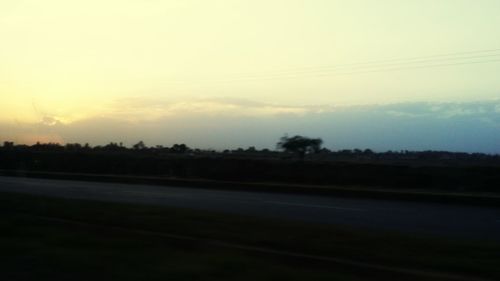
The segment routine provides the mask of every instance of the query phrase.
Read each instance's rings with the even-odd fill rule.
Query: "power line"
[[[462,64],[473,60],[491,57],[500,57],[500,53],[496,53],[498,54],[493,54],[477,56],[455,57],[444,58],[438,59],[425,59],[412,61],[390,62],[381,63],[375,64],[367,64],[359,65],[354,67],[340,66],[332,66],[325,68],[310,68],[309,70],[297,71],[277,72],[258,75],[259,74],[244,76],[234,76],[233,79],[243,78],[241,79],[250,78],[262,78],[288,76],[293,75],[304,74],[327,73],[334,73],[340,71],[354,71],[358,70],[362,71],[375,69],[383,67],[397,67],[407,65],[410,67],[424,65],[428,63],[459,62]]]
[[[445,63],[438,63],[422,65],[405,66],[399,67],[394,67],[375,69],[365,69],[349,71],[349,70],[330,72],[305,73],[299,74],[293,74],[278,76],[274,76],[250,77],[237,79],[215,80],[208,80],[203,82],[225,83],[238,82],[250,81],[281,80],[300,78],[328,77],[361,74],[376,73],[389,72],[401,70],[422,69],[428,69],[453,66],[477,64],[496,63],[500,62],[500,58],[496,60],[469,61],[467,62]]]
[[[465,65],[476,64],[491,63],[495,63],[500,62],[500,59],[496,59],[498,60],[493,60],[465,62],[452,63],[438,64],[423,65],[417,66],[402,67],[390,68],[376,70],[358,71],[353,72],[335,73],[335,75],[341,75],[360,74],[365,73],[386,72],[401,70],[420,69],[426,68],[426,69],[452,66]],[[323,75],[326,76],[330,76],[327,74]]]
[[[370,73],[387,72],[402,70],[434,68],[477,64],[496,63],[500,61],[497,57],[500,57],[500,49],[487,49],[482,50],[458,52],[405,58],[398,58],[382,60],[377,60],[344,64],[323,66],[314,66],[298,68],[275,72],[250,73],[233,75],[225,79],[215,79],[199,80],[198,83],[227,83],[243,81],[270,80],[289,79],[307,77],[331,77],[343,75],[350,75]],[[174,83],[191,84],[194,82],[169,81]],[[486,61],[485,58],[493,58]]]
[[[470,51],[459,52],[445,53],[431,55],[423,56],[419,56],[403,58],[396,58],[380,60],[374,60],[362,62],[357,62],[337,65],[338,67],[343,66],[363,65],[368,64],[374,64],[390,62],[404,61],[408,61],[434,58],[455,56],[460,57],[465,55],[478,54],[485,54],[495,52],[500,52],[500,48],[496,49],[490,49]],[[298,69],[322,68],[333,67],[330,65],[325,65],[321,66],[315,66],[295,68]]]

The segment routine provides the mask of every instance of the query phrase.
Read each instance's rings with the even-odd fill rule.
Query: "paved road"
[[[500,208],[464,206],[415,202],[364,199],[354,199],[286,194],[201,189],[181,187],[171,187],[148,185],[135,185],[112,183],[104,183],[7,177],[0,177],[0,191],[9,191],[69,198],[91,199],[107,201],[140,203],[206,210],[220,211],[239,214],[342,225],[346,225],[376,229],[396,230],[407,233],[419,233],[460,238],[475,238],[500,240]]]

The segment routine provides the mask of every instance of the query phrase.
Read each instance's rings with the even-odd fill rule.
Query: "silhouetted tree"
[[[174,153],[178,153],[183,154],[189,151],[190,150],[188,146],[184,144],[174,144],[170,149],[170,151]]]
[[[319,153],[323,154],[327,154],[331,153],[331,150],[330,150],[326,148],[321,148],[319,151]]]
[[[146,146],[142,140],[140,141],[136,144],[133,145],[133,149],[137,150],[141,150],[146,148]]]
[[[11,149],[14,148],[14,142],[6,141],[4,141],[3,148],[7,149]]]
[[[47,143],[43,143],[37,142],[37,143],[31,146],[34,150],[39,151],[59,151],[64,150],[64,147],[58,143],[50,143],[52,142]]]
[[[82,148],[81,144],[77,143],[67,143],[65,146],[65,150],[70,151],[80,151]]]
[[[291,137],[284,135],[277,144],[277,148],[288,152],[296,154],[300,159],[304,158],[306,154],[313,153],[317,153],[320,151],[322,143],[322,139],[318,138],[316,139],[305,137],[298,135]]]
[[[371,155],[375,153],[370,149],[366,149],[362,152],[367,155]]]
[[[254,146],[250,146],[246,151],[246,152],[255,153],[257,151],[255,147]]]
[[[122,143],[117,144],[119,143],[110,142],[110,143],[104,146],[102,150],[114,152],[121,151],[125,151],[126,149],[127,148],[123,147]]]

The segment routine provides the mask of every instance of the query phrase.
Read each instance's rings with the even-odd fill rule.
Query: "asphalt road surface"
[[[291,194],[234,191],[177,187],[72,181],[8,177],[0,177],[0,191],[18,192],[66,198],[87,199],[114,202],[125,202],[168,206],[204,210],[220,211],[229,213],[292,220],[361,227],[371,230],[382,229],[420,235],[424,234],[442,236],[453,238],[469,238],[490,239],[500,241],[500,207],[481,207],[388,200],[340,198]]]

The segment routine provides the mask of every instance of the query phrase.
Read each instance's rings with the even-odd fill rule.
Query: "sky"
[[[500,0],[346,0],[96,0],[76,1],[54,0],[0,0],[0,140],[12,140],[19,143],[52,142],[88,142],[95,145],[121,141],[129,145],[143,140],[152,145],[182,142],[192,146],[218,149],[251,146],[273,148],[279,137],[286,133],[322,137],[329,148],[338,149],[361,147],[374,149],[447,150],[474,152],[500,153],[500,37],[498,32]]]

